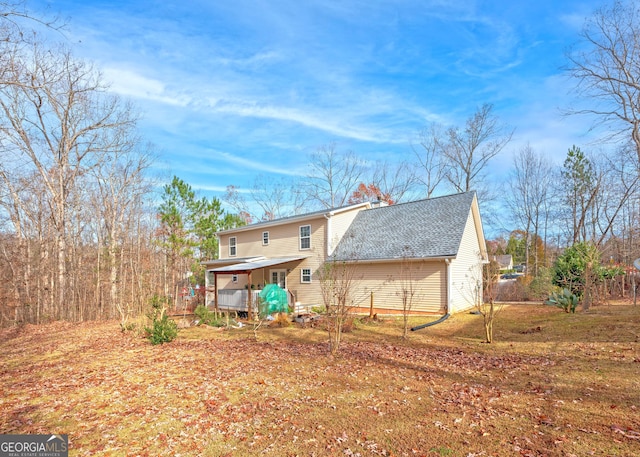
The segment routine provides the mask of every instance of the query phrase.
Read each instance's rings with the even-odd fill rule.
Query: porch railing
[[[236,290],[222,289],[218,291],[218,309],[225,311],[247,312],[248,290]],[[253,311],[257,313],[257,306],[260,290],[251,290],[252,296]],[[207,303],[210,308],[215,307],[214,295],[212,291],[211,293],[207,293]],[[293,303],[291,294],[287,293],[289,307],[292,307]]]

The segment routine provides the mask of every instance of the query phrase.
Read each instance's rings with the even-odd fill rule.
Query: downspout
[[[451,305],[451,263],[450,259],[445,259],[446,269],[446,279],[447,283],[446,292],[447,296],[446,301],[446,314],[441,317],[435,321],[413,327],[412,326],[411,331],[415,331],[432,326],[440,323],[444,321],[450,317]]]

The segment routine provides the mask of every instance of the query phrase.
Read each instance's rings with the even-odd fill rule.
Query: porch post
[[[218,277],[218,272],[214,272],[214,306],[216,314],[217,315],[219,309],[218,305],[218,283],[217,279]]]
[[[247,303],[248,307],[248,317],[249,321],[253,320],[252,311],[252,297],[251,276],[251,270],[248,270],[247,277],[247,281],[248,299]]]

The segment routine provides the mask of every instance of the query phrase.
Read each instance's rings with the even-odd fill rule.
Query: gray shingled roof
[[[335,250],[334,255],[336,260],[357,260],[361,261],[391,259],[407,257],[419,258],[456,256],[459,248],[475,192],[469,192],[370,209],[359,212]]]
[[[352,204],[334,208],[328,209],[327,208],[306,213],[293,215],[266,221],[261,221],[242,226],[216,232],[218,235],[226,233],[230,233],[247,230],[252,230],[256,228],[277,225],[281,225],[296,220],[303,220],[319,216],[325,215],[329,213],[336,213],[350,208],[354,208],[360,206],[364,206],[364,203],[360,203],[356,204]]]

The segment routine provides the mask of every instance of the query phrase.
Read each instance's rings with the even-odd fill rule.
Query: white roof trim
[[[228,273],[254,270],[277,265],[294,261],[303,260],[309,256],[294,256],[296,257],[272,258],[270,259],[266,258],[243,262],[208,270],[217,273]]]

